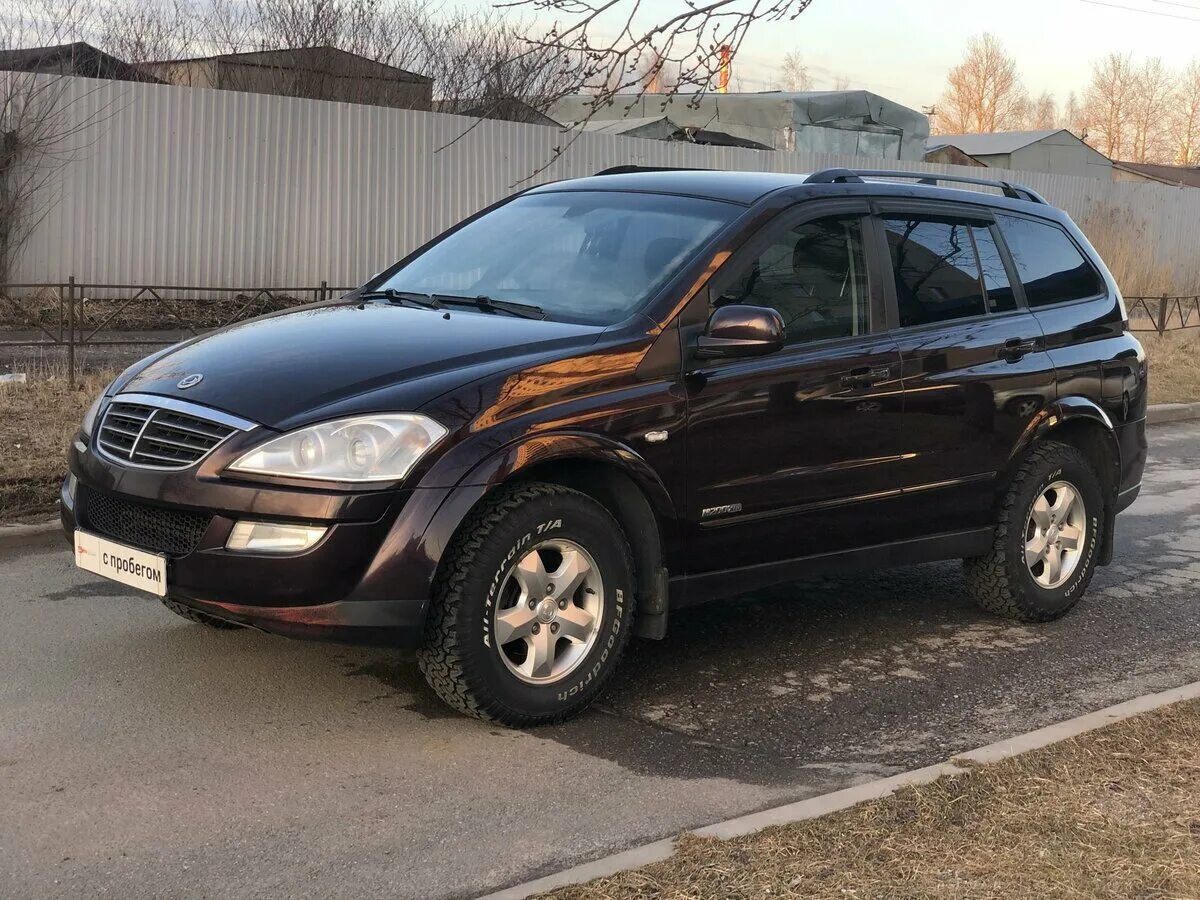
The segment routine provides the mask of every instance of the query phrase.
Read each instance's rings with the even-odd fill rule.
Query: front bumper
[[[147,550],[162,550],[128,535],[143,532],[141,521],[118,534],[110,512],[102,528],[89,518],[89,504],[119,502],[121,516],[145,515],[155,522],[171,514],[187,514],[197,522],[195,543],[167,554],[168,597],[211,615],[289,637],[394,646],[417,646],[422,634],[432,580],[444,541],[429,541],[429,525],[454,489],[423,488],[370,492],[344,492],[230,483],[201,471],[157,471],[121,466],[94,454],[78,437],[68,453],[71,476],[63,483],[61,517],[68,540],[77,526]],[[329,529],[316,546],[292,556],[226,551],[225,542],[238,518],[323,524]]]

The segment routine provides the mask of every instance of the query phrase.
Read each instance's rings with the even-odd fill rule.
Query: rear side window
[[[1105,292],[1106,286],[1100,275],[1063,230],[1056,225],[1008,215],[997,215],[1000,227],[1013,259],[1029,305],[1037,307],[1095,296]]]
[[[971,233],[972,225],[967,221],[938,216],[888,215],[883,220],[892,263],[901,327],[907,327],[981,315],[986,311],[983,287]]]
[[[971,230],[978,256],[985,289],[988,310],[993,313],[1010,311],[1016,309],[1016,302],[1009,276],[997,244],[989,227],[975,224]]]

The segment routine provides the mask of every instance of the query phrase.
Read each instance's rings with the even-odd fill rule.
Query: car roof
[[[786,173],[692,169],[637,169],[633,167],[621,167],[606,173],[551,183],[532,189],[531,194],[567,191],[618,191],[656,193],[705,198],[750,206],[768,194],[786,192],[800,199],[807,197],[856,196],[916,198],[995,207],[1034,213],[1046,218],[1061,219],[1061,211],[1047,203],[1015,198],[974,190],[965,190],[920,183],[870,180],[854,183],[808,182],[809,173]],[[936,173],[912,172],[912,178],[937,177]],[[1001,182],[995,182],[996,189],[1001,190]]]

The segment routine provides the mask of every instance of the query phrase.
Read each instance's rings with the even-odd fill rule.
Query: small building
[[[586,132],[665,141],[675,141],[712,146],[725,146],[761,150],[773,150],[770,146],[745,138],[710,129],[682,126],[665,116],[633,118],[614,120],[594,120],[571,125]]]
[[[138,68],[167,83],[184,86],[240,91],[427,111],[432,109],[432,79],[329,46],[312,47],[227,54],[208,57],[161,61],[139,64]]]
[[[1184,187],[1200,188],[1200,167],[1178,166],[1117,161],[1113,163],[1113,181],[1148,181]]]
[[[931,163],[955,165],[971,167],[986,167],[987,164],[950,144],[937,144],[933,142],[937,139],[932,137],[927,143],[927,147],[924,158],[924,162]]]
[[[591,123],[621,120],[642,120],[644,124],[665,118],[680,128],[716,132],[776,150],[803,151],[863,156],[881,159],[922,160],[929,129],[928,116],[865,90],[816,92],[706,93],[698,96],[688,92],[673,94],[616,95],[603,109],[593,109],[594,95],[572,95],[557,102],[548,112],[559,121]]]
[[[561,124],[526,101],[513,96],[502,96],[491,98],[463,98],[455,100],[446,99],[434,101],[435,111],[480,119],[488,119],[540,125],[559,128]]]
[[[142,70],[85,42],[76,42],[62,45],[0,51],[0,70],[42,73],[125,81],[158,83],[159,79]]]
[[[939,134],[925,140],[926,152],[939,147],[950,146],[990,167],[1032,172],[1082,176],[1111,179],[1113,162],[1066,129],[1053,130],[1004,132],[980,134]]]

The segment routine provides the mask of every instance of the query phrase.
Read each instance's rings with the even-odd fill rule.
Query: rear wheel
[[[1015,475],[1003,499],[991,553],[964,561],[968,590],[983,608],[1000,616],[1027,622],[1049,621],[1066,613],[1080,598],[1093,575],[1105,514],[1100,480],[1084,455],[1072,445],[1047,441],[1031,451]]]
[[[579,712],[597,697],[614,670],[629,637],[633,611],[633,567],[625,536],[608,511],[587,495],[555,484],[528,483],[505,488],[483,502],[459,532],[438,573],[419,664],[428,682],[445,702],[464,713],[510,725],[533,725],[559,721]]]

